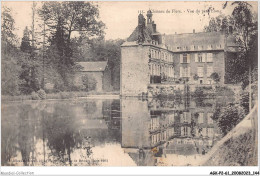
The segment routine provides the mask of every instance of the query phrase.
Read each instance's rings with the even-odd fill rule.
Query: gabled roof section
[[[87,72],[102,72],[106,69],[107,63],[107,61],[100,61],[98,62],[77,62],[76,64],[80,66],[82,68],[78,71]]]
[[[138,25],[132,33],[127,40],[127,42],[139,41],[138,40],[139,28]],[[150,41],[152,40],[151,35],[151,34],[148,29],[146,26],[143,32],[145,40],[146,41]]]
[[[193,45],[194,46],[203,46],[207,47],[209,45],[217,45],[222,44],[220,45],[224,46],[224,42],[225,36],[222,32],[202,32],[200,33],[194,33],[178,34],[166,35],[165,37],[165,41],[166,45],[174,47],[183,47],[187,46],[188,47]]]

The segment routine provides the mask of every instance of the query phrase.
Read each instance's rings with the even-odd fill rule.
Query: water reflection
[[[203,157],[222,136],[212,118],[212,116],[219,100],[203,100],[203,102],[189,99],[181,100],[153,99],[141,100],[129,98],[118,100],[89,100],[73,101],[69,100],[63,101],[41,101],[9,103],[2,103],[2,132],[1,153],[2,165],[29,166],[47,166],[51,165],[62,166],[132,166],[136,165],[141,166],[168,165],[193,165]]]

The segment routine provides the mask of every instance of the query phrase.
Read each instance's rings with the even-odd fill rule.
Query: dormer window
[[[177,50],[181,50],[181,47],[177,46],[179,47],[176,47]]]
[[[202,50],[203,48],[202,44],[201,46],[198,46],[198,50]]]
[[[219,43],[217,46],[217,49],[221,49],[222,47],[221,43],[220,45]]]
[[[212,45],[208,45],[208,49],[210,50],[214,48],[213,47]]]
[[[190,48],[192,51],[195,50],[195,46],[193,45],[192,44]]]

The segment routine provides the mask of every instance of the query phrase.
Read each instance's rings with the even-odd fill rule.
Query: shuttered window
[[[180,67],[180,77],[190,77],[190,67]]]
[[[199,77],[203,77],[204,75],[204,71],[203,67],[198,67],[197,70],[198,68],[197,74]]]
[[[207,53],[207,62],[213,62],[213,54],[211,53]]]
[[[207,77],[210,77],[213,72],[213,67],[211,66],[207,66]]]
[[[208,124],[213,124],[213,118],[212,120],[213,113],[209,113],[207,114],[208,120]]]
[[[200,124],[203,123],[204,120],[202,119],[204,118],[203,115],[205,113],[199,113],[198,120],[199,125]]]

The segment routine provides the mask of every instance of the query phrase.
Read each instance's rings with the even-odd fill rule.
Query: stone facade
[[[226,63],[230,56],[235,57],[236,55],[228,54],[237,52],[237,47],[234,43],[234,40],[230,36],[223,32],[214,32],[206,33],[206,32],[186,34],[162,35],[156,29],[156,25],[152,19],[152,15],[151,11],[147,11],[147,23],[142,14],[139,14],[138,19],[138,25],[136,28],[127,40],[121,47],[121,83],[120,87],[122,96],[137,96],[146,95],[148,92],[148,86],[152,84],[202,84],[207,85],[216,83],[211,77],[211,73],[216,73],[220,78],[219,83],[222,84],[227,83],[226,78]]]

